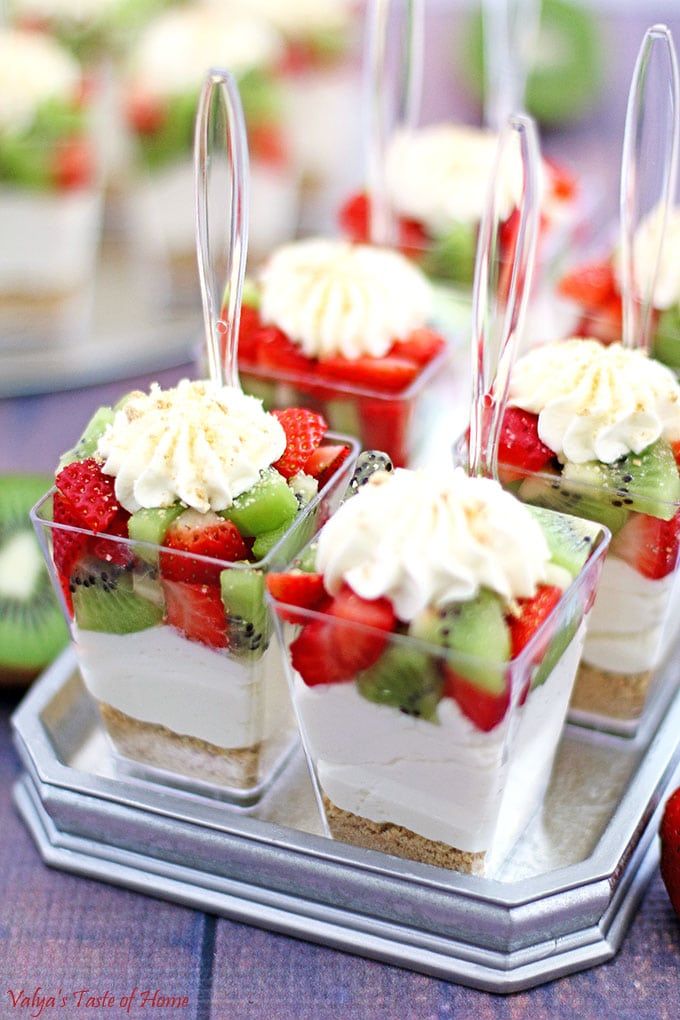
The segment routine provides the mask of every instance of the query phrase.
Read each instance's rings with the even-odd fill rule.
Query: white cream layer
[[[75,636],[77,657],[86,687],[93,697],[140,721],[164,726],[176,734],[198,738],[225,749],[249,747],[271,736],[291,722],[288,695],[282,673],[280,647],[275,636],[261,659],[246,665],[222,652],[188,640],[170,626],[162,625],[130,634],[120,635],[76,629]]]
[[[565,715],[583,639],[582,627],[546,683],[530,695],[520,713],[514,741],[511,727],[505,721],[487,734],[475,728],[451,698],[443,698],[438,707],[439,725],[408,716],[389,706],[377,705],[361,697],[353,682],[308,686],[296,674],[293,692],[309,751],[318,772],[319,783],[332,802],[340,808],[376,822],[389,822],[467,852],[482,852],[491,849],[500,812],[519,832],[536,808],[551,767]]]
[[[599,669],[629,674],[656,668],[661,663],[678,631],[678,615],[680,611],[680,584],[674,583],[675,573],[660,579],[645,578],[623,560],[609,554],[605,561],[598,589],[597,597],[591,613],[584,653],[584,661]]]

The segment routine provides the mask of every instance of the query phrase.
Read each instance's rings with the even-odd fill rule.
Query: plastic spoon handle
[[[370,212],[369,232],[372,243],[386,245],[394,241],[395,225],[386,189],[386,153],[393,127],[413,128],[417,122],[422,92],[423,60],[424,0],[407,0],[404,35],[396,75],[391,75],[388,57],[388,44],[394,12],[391,0],[371,0],[367,15],[364,89],[366,98],[364,127],[367,164],[367,182]]]
[[[524,108],[525,90],[531,55],[534,50],[540,21],[540,0],[483,0],[483,27],[485,82],[484,120],[487,127],[500,132],[513,113]]]
[[[622,156],[620,188],[620,234],[623,319],[623,344],[628,347],[648,348],[651,334],[651,316],[655,287],[660,265],[667,223],[676,185],[680,123],[680,88],[676,53],[670,30],[664,25],[653,25],[645,34],[636,62],[628,99]],[[661,176],[655,213],[659,216],[658,250],[650,252],[652,263],[641,293],[639,275],[635,271],[635,237],[643,216],[645,191],[649,181],[644,171],[655,169],[655,150],[661,150]],[[664,84],[660,96],[648,97],[648,83],[651,77]],[[652,109],[655,117],[653,138],[645,137],[645,121]]]
[[[497,477],[497,459],[501,425],[506,403],[510,374],[516,351],[518,338],[521,334],[533,276],[540,211],[539,166],[539,146],[534,122],[528,116],[518,115],[510,119],[500,136],[490,190],[481,225],[476,258],[473,289],[472,356],[472,398],[469,453],[470,474]],[[506,192],[503,183],[509,162],[517,158],[517,148],[522,167],[522,189],[518,204],[519,222],[515,247],[508,274],[503,274],[504,280],[510,279],[506,301],[499,285],[499,229],[508,212],[500,208],[501,198]]]
[[[219,385],[239,386],[238,367],[238,336],[244,275],[247,256],[249,208],[249,160],[244,116],[236,80],[229,71],[212,68],[206,76],[199,100],[196,122],[194,149],[196,246],[210,379]],[[226,322],[221,319],[222,289],[216,292],[215,281],[217,267],[213,265],[210,240],[209,186],[214,112],[220,95],[224,105],[226,130],[224,140],[229,164],[229,200],[230,218],[227,254],[227,307]],[[224,357],[220,352],[224,343]]]

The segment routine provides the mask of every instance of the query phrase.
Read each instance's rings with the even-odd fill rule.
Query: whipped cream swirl
[[[670,210],[653,293],[652,305],[659,310],[667,309],[680,302],[680,208],[676,207]],[[662,208],[656,207],[641,222],[635,235],[633,247],[633,260],[635,280],[635,288],[643,300],[647,299],[648,291],[652,282],[652,275],[656,269],[659,241],[663,225]],[[620,287],[622,276],[621,252],[617,251],[615,257],[615,265]]]
[[[38,109],[45,102],[55,99],[69,102],[75,99],[80,83],[80,69],[74,58],[51,38],[37,33],[0,28],[0,131],[19,132],[29,128]]]
[[[346,501],[322,529],[318,544],[317,567],[324,575],[326,588],[334,595],[345,582],[360,596],[367,599],[389,597],[400,620],[408,622],[428,606],[472,599],[485,586],[507,600],[532,596],[549,575],[550,553],[541,527],[526,507],[490,479],[468,477],[463,470],[424,469],[415,471],[399,469],[392,473],[375,473],[356,496]]]
[[[574,338],[537,347],[519,360],[514,368],[510,384],[510,403],[538,415],[538,433],[542,441],[562,459],[578,463],[594,460],[610,463],[630,453],[639,453],[661,437],[673,441],[680,439],[680,387],[672,371],[652,359],[643,351],[623,348],[620,344],[604,345],[597,340]]]
[[[403,256],[391,250],[365,245],[355,245],[345,241],[310,239],[282,246],[274,253],[261,274],[261,319],[278,327],[310,357],[322,358],[339,355],[352,360],[364,355],[380,357],[386,354],[396,339],[403,339],[415,329],[424,326],[431,314],[433,297],[431,287],[424,275]]]
[[[166,507],[178,500],[202,513],[227,509],[236,497],[253,486],[263,470],[279,459],[287,445],[284,430],[276,418],[263,410],[261,402],[231,387],[220,388],[206,381],[191,381],[184,379],[174,389],[164,390],[154,383],[148,393],[132,392],[99,441],[96,455],[103,461],[102,472],[115,477],[115,493],[120,504],[131,513],[143,508]]]

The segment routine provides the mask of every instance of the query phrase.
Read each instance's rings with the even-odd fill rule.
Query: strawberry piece
[[[507,620],[510,627],[510,639],[512,643],[512,654],[513,660],[530,641],[540,626],[550,615],[562,596],[561,590],[551,585],[546,584],[539,588],[533,598],[517,599],[521,612],[519,616],[508,616]],[[535,662],[539,662],[543,657],[550,642],[548,637],[544,647],[536,650]]]
[[[473,724],[476,728],[484,732],[488,732],[495,728],[505,717],[510,703],[510,696],[508,687],[500,694],[493,694],[483,689],[456,673],[449,667],[444,665],[444,685],[443,694],[454,699],[462,712]]]
[[[264,327],[260,330],[257,340],[257,362],[261,367],[294,375],[310,376],[315,370],[315,362],[303,354],[300,348],[289,339],[285,333],[275,327]]]
[[[83,555],[87,547],[88,537],[81,533],[67,531],[60,528],[55,528],[50,530],[52,535],[52,554],[54,563],[69,611],[73,614],[72,597],[70,589],[70,579],[77,563]],[[53,519],[56,524],[66,524],[78,527],[82,526],[75,517],[71,505],[58,490],[53,496]]]
[[[369,221],[370,213],[368,196],[364,193],[359,193],[350,197],[342,206],[339,212],[339,224],[342,231],[350,240],[356,243],[366,242],[369,236]]]
[[[676,462],[680,467],[680,440],[675,442],[671,443],[673,454]]]
[[[334,379],[338,379],[358,387],[364,387],[380,392],[397,393],[407,388],[415,379],[419,373],[420,367],[414,362],[408,359],[388,356],[381,358],[366,356],[352,360],[337,356],[320,361],[320,369],[324,376]]]
[[[387,635],[396,626],[396,618],[391,602],[386,598],[366,601],[345,584],[327,607],[326,612],[337,621],[343,621],[342,624],[331,625],[335,638],[335,653],[341,666],[349,670],[352,675],[367,669],[375,663],[383,652],[387,639]]]
[[[276,125],[270,123],[252,126],[248,132],[248,140],[251,157],[274,167],[281,167],[285,165],[287,156],[285,140],[280,128]]]
[[[353,678],[353,673],[350,667],[344,665],[337,653],[338,649],[334,628],[324,621],[314,620],[306,625],[298,636],[290,645],[291,661],[294,669],[298,671],[304,682],[310,686],[328,683],[333,683]]]
[[[303,469],[305,473],[317,479],[320,491],[340,468],[349,455],[350,447],[346,445],[326,445],[317,447],[306,462]]]
[[[319,574],[296,571],[287,573],[274,573],[268,575],[266,581],[269,592],[278,601],[285,604],[298,606],[307,609],[320,609],[327,598],[323,581],[323,575]],[[307,620],[299,615],[279,609],[279,616],[288,622],[306,624]]]
[[[548,179],[553,196],[561,201],[568,201],[573,200],[576,196],[578,191],[577,178],[564,165],[549,157],[543,156],[543,164],[547,171]]]
[[[554,457],[553,451],[540,440],[538,433],[538,416],[516,407],[508,407],[504,415],[499,446],[499,463],[532,471],[541,471]]]
[[[213,648],[223,648],[227,646],[226,619],[219,588],[204,584],[196,584],[162,578],[162,582],[166,607],[166,622],[181,632],[187,639],[201,643]]]
[[[672,573],[677,563],[680,540],[680,510],[669,522],[649,515],[634,513],[613,540],[610,549],[610,555],[622,559],[642,575],[651,579],[660,579]]]
[[[102,560],[124,567],[128,566],[134,561],[134,555],[130,546],[103,538],[91,540],[91,550],[94,556]],[[105,534],[117,537],[128,538],[128,523],[130,516],[128,512],[121,508],[109,525]]]
[[[72,138],[59,144],[56,149],[54,157],[53,174],[55,186],[60,190],[73,190],[88,186],[93,180],[95,171],[94,154],[90,145],[85,139]]]
[[[446,346],[444,338],[434,330],[425,327],[412,331],[405,340],[395,342],[388,355],[409,360],[419,365],[425,365],[435,358]]]
[[[680,916],[680,789],[676,789],[666,803],[660,829],[661,849],[660,866],[661,874],[674,910]]]
[[[109,526],[121,509],[116,499],[113,478],[103,474],[99,465],[92,457],[81,461],[76,461],[66,466],[57,474],[55,482],[56,486],[70,506],[71,522],[95,532],[107,531]]]
[[[197,527],[187,523],[180,517],[169,528],[163,544],[166,548],[192,554],[193,557],[202,556],[229,562],[249,559],[249,550],[236,526],[230,521],[223,520]],[[161,552],[159,559],[160,570],[163,577],[170,580],[187,582],[193,584],[218,584],[220,572],[225,568],[220,564],[211,564],[197,559]]]
[[[239,329],[239,344],[238,349],[239,359],[252,364],[256,363],[258,358],[258,345],[262,329],[262,325],[259,315],[258,310],[243,303],[241,310]],[[222,318],[226,320],[226,307],[222,311]],[[222,346],[222,353],[224,356],[224,340]]]
[[[126,118],[133,131],[139,135],[146,136],[153,135],[163,127],[167,118],[167,108],[158,98],[145,94],[134,94],[128,97],[126,108]]]
[[[620,300],[618,286],[611,260],[606,260],[586,264],[565,275],[558,284],[558,291],[562,296],[575,301],[583,307],[593,309],[604,308],[614,299]]]
[[[400,218],[398,223],[399,235],[399,248],[402,253],[408,257],[415,258],[421,257],[424,254],[431,242],[429,236],[420,222],[415,220]]]
[[[283,455],[273,466],[286,478],[291,478],[304,468],[311,455],[320,444],[328,428],[326,421],[320,414],[301,408],[287,408],[271,412],[278,418],[286,436],[286,448]]]
[[[393,400],[362,398],[359,402],[361,421],[361,440],[364,448],[381,450],[388,454],[395,467],[405,467],[408,461],[409,431],[413,402],[405,400]]]

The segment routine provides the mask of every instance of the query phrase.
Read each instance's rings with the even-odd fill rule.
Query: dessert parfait
[[[293,728],[280,654],[264,601],[264,574],[273,565],[288,561],[336,506],[348,481],[351,445],[327,440],[325,423],[318,415],[295,408],[269,415],[257,400],[231,387],[184,380],[173,389],[130,393],[114,407],[99,408],[75,448],[61,458],[53,491],[34,509],[33,518],[70,625],[81,674],[117,752],[123,757],[188,783],[253,794],[273,773],[292,746]]]
[[[335,430],[358,436],[363,446],[385,450],[397,466],[404,466],[417,452],[420,439],[417,429],[420,402],[443,367],[447,356],[444,338],[431,327],[433,293],[425,276],[402,255],[391,250],[337,240],[314,238],[291,243],[276,250],[244,292],[238,353],[244,387],[264,399],[267,407],[300,402],[321,412]]]
[[[485,206],[499,138],[494,132],[469,126],[441,123],[409,131],[399,130],[388,147],[385,163],[385,185],[388,202],[397,220],[397,244],[433,279],[468,290],[472,285],[478,234]],[[539,239],[543,255],[547,258],[573,220],[578,191],[574,178],[563,168],[544,158],[542,162],[541,232]],[[507,159],[503,178],[499,183],[499,210],[502,218],[499,259],[505,269],[507,288],[519,221],[518,207],[522,188],[522,167],[518,148],[515,160]],[[367,194],[361,193],[350,198],[339,212],[342,230],[354,241],[366,241],[370,228],[370,207]]]
[[[50,38],[39,34],[0,27],[0,221],[2,225],[2,244],[0,252],[0,345],[21,345],[27,340],[71,340],[85,332],[100,225],[100,199],[93,148],[90,144],[80,68],[75,59]]]
[[[194,123],[200,89],[206,69],[212,66],[228,67],[236,76],[245,116],[250,154],[250,216],[249,253],[255,262],[294,233],[297,220],[297,182],[288,156],[274,69],[281,52],[281,41],[271,26],[248,13],[220,5],[200,4],[168,10],[148,24],[131,56],[126,84],[127,117],[135,140],[140,174],[131,205],[131,226],[138,249],[157,270],[162,296],[173,300],[196,297],[193,144]],[[213,223],[226,222],[222,203],[214,209]]]
[[[280,630],[287,647],[294,703],[329,834],[338,839],[413,860],[479,875],[501,860],[537,807],[545,789],[564,721],[607,537],[600,525],[524,506],[491,479],[469,478],[461,469],[377,470],[370,460],[356,496],[347,499],[293,568],[266,578]]]
[[[623,731],[633,729],[643,710],[653,676],[667,656],[677,635],[680,600],[677,566],[680,543],[680,387],[672,372],[642,351],[604,344],[597,340],[572,338],[535,348],[517,362],[510,383],[510,405],[504,417],[499,456],[500,477],[525,502],[601,522],[609,528],[613,536],[593,610],[572,704],[584,718],[602,721],[607,727]]]
[[[595,337],[605,343],[620,341],[623,326],[621,265],[618,250],[605,258],[580,265],[563,276],[558,285],[558,293],[577,308],[577,321],[573,328],[573,336]],[[654,358],[676,370],[680,370],[680,207],[670,208],[651,300],[650,348]],[[650,274],[655,271],[663,220],[663,208],[657,207],[641,223],[636,232],[633,245],[633,260],[636,288],[639,293],[648,293],[651,281]]]
[[[49,33],[85,63],[97,62],[103,57],[119,49],[151,14],[164,4],[167,0],[134,0],[133,4],[125,0],[17,0],[8,0],[8,9],[13,20],[20,27]]]

